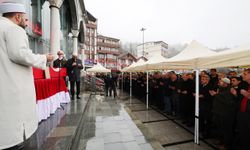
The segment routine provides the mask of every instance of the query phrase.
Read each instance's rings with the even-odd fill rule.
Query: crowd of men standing
[[[219,149],[224,149],[231,150],[229,149],[250,150],[250,105],[249,101],[250,97],[250,69],[246,69],[242,72],[241,76],[234,71],[230,71],[228,74],[222,73],[218,73],[216,69],[211,69],[209,73],[203,70],[200,74],[199,97],[199,117],[200,131],[204,138],[216,138],[217,143]],[[179,119],[182,119],[183,123],[190,127],[194,126],[195,98],[195,73],[189,73],[177,74],[173,71],[164,74],[157,72],[149,76],[149,103],[153,106],[169,115],[174,116]],[[146,73],[135,73],[132,78],[132,90],[133,96],[145,101],[146,97]],[[129,74],[124,74],[122,79],[121,77],[119,81],[125,91],[130,92],[130,78]]]

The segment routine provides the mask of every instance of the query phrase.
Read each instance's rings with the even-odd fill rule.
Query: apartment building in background
[[[149,58],[156,55],[162,55],[164,57],[168,57],[168,44],[162,41],[156,41],[154,42],[147,42],[143,44],[138,45],[136,49],[137,49],[137,57],[139,57],[143,56],[147,58]]]
[[[120,54],[119,50],[121,46],[120,45],[120,40],[115,38],[105,36],[101,35],[97,35],[97,44],[96,57],[95,61],[100,63],[105,67],[109,69],[116,70],[118,69],[118,62],[117,58]]]
[[[98,23],[97,18],[95,18],[92,14],[87,11],[87,20],[88,20],[86,24],[85,43],[85,51],[84,49],[85,57],[85,67],[87,68],[91,67],[96,63],[100,63],[105,67],[109,69],[116,70],[117,70],[117,56],[120,55],[119,50],[121,46],[120,45],[120,40],[112,37],[102,36],[104,35],[99,35],[97,32],[98,27]]]
[[[86,24],[85,42],[85,47],[84,52],[85,56],[84,60],[85,59],[84,63],[86,68],[92,67],[94,65],[95,61],[96,47],[97,43],[96,39],[97,35],[97,20],[92,14],[87,11],[87,20],[88,20]]]

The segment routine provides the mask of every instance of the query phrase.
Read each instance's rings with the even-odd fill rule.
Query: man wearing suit
[[[71,60],[70,58],[67,62],[67,73],[69,77],[70,85],[71,99],[74,100],[75,98],[74,99],[75,93],[75,89],[74,91],[75,84],[76,82],[77,92],[76,90],[77,98],[78,99],[80,99],[80,95],[79,97],[80,91],[80,73],[81,69],[83,69],[82,61],[79,59],[78,59],[76,54],[73,54]]]
[[[65,68],[67,64],[67,61],[64,56],[64,52],[60,50],[57,52],[58,58],[59,59],[56,59],[53,63],[53,67],[56,68]]]

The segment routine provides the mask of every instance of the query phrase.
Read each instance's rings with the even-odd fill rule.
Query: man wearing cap
[[[76,84],[77,93],[76,91],[77,96],[77,99],[80,99],[80,73],[83,68],[83,65],[81,60],[79,59],[78,58],[77,54],[73,54],[71,60],[70,58],[67,62],[67,73],[69,77],[70,85],[71,99],[73,100],[75,99],[74,95],[75,97],[75,82]]]
[[[220,142],[220,148],[229,149],[233,148],[232,147],[233,140],[234,134],[234,128],[235,124],[234,124],[236,117],[236,111],[237,109],[236,100],[235,96],[231,93],[230,79],[226,78],[221,78],[218,83],[219,87],[218,91],[215,93],[214,91],[210,94],[215,95],[213,103],[212,111],[213,115],[213,121],[217,128],[218,139]]]
[[[64,56],[64,52],[60,50],[57,52],[58,58],[59,59],[56,59],[53,63],[53,67],[56,68],[66,68],[67,62],[67,61]]]
[[[28,39],[26,33],[24,29],[27,25],[27,23],[24,5],[17,3],[6,3],[0,2],[0,12],[3,16],[0,16],[0,68],[1,72],[0,85],[0,111],[1,109],[0,118],[0,149],[9,148],[24,142],[28,138],[35,132],[38,126],[38,118],[36,112],[36,99],[33,76],[32,70],[32,66],[35,67],[45,69],[46,67],[46,63],[52,61],[54,57],[50,54],[44,55],[39,55],[33,54],[29,48],[29,44]]]

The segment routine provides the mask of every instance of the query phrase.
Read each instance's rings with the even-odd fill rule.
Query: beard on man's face
[[[23,28],[24,30],[27,26],[24,20],[22,19],[20,23],[19,22],[19,26]]]
[[[28,20],[26,14],[22,14],[19,16],[21,19],[18,25],[24,29],[28,26],[28,22],[27,24]]]

